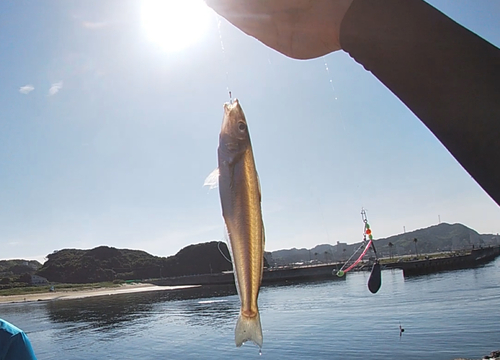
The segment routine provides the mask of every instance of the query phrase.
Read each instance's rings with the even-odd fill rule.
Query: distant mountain
[[[34,274],[40,267],[41,269],[42,264],[35,260],[26,260],[19,259],[15,260],[0,260],[0,278],[9,278],[27,273],[30,274]]]
[[[143,251],[124,249],[102,246],[90,250],[68,249],[57,251],[47,256],[47,261],[42,265],[36,261],[14,260],[0,261],[0,276],[11,277],[27,273],[40,275],[53,282],[85,283],[117,280],[130,280],[214,273],[231,270],[233,265],[227,260],[230,256],[226,243],[214,241],[205,243],[187,246],[179,251],[176,255],[168,257],[157,257]],[[388,257],[391,253],[396,256],[420,253],[427,253],[465,249],[476,247],[500,244],[500,236],[491,234],[481,234],[461,224],[453,224],[441,223],[441,224],[386,238],[374,240],[379,257]],[[281,265],[297,263],[344,261],[360,247],[361,243],[347,244],[339,242],[335,245],[325,244],[318,245],[311,249],[287,249],[265,253],[265,265]],[[413,239],[417,239],[416,245]]]
[[[327,244],[322,244],[310,249],[303,248],[299,249],[294,248],[290,249],[279,250],[271,252],[273,260],[278,264],[282,265],[286,264],[302,262],[314,260],[323,261],[329,261],[334,260],[331,255],[336,251],[334,246]]]
[[[443,223],[430,227],[392,236],[387,238],[377,239],[374,242],[377,253],[380,257],[388,257],[391,253],[395,256],[414,254],[417,249],[420,254],[428,253],[466,249],[470,249],[476,247],[500,244],[500,236],[491,234],[480,234],[464,225],[460,224],[454,224]],[[280,250],[271,252],[272,261],[271,265],[282,265],[301,262],[315,262],[344,261],[358,249],[362,242],[352,244],[339,243],[335,245],[323,244],[310,249],[298,249]],[[392,242],[392,248],[388,246]],[[414,240],[417,239],[416,246]]]
[[[66,283],[86,283],[108,281],[112,281],[116,279],[129,280],[200,274],[217,273],[231,269],[232,265],[224,257],[230,258],[226,243],[212,242],[188,246],[179,251],[176,255],[165,258],[154,256],[144,251],[124,249],[117,249],[112,247],[102,246],[90,250],[70,249],[64,249],[53,253],[47,256],[47,260],[36,274],[46,278],[50,281]]]

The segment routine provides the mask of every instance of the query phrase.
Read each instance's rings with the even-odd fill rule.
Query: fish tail
[[[263,341],[262,329],[261,324],[259,311],[256,316],[250,317],[245,316],[240,313],[236,326],[235,333],[235,338],[236,346],[239,347],[245,342],[250,340],[260,347],[262,347]]]

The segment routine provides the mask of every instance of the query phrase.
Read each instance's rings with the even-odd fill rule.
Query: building
[[[347,243],[342,243],[338,241],[337,240],[336,249],[336,255],[337,259],[344,260],[347,251],[348,245]]]
[[[45,285],[49,284],[49,282],[46,278],[36,275],[31,275],[31,277],[30,284],[35,285]]]

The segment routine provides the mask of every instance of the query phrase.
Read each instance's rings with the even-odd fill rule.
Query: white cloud
[[[19,88],[19,92],[23,94],[28,94],[32,91],[34,90],[34,86],[30,84],[23,86]]]
[[[61,80],[60,82],[54,83],[52,85],[49,90],[48,95],[50,96],[54,95],[59,92],[60,88],[61,90],[63,86],[63,82]]]

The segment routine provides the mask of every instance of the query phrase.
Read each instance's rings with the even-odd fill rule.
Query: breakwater
[[[440,257],[418,260],[414,260],[383,264],[388,268],[397,268],[402,269],[405,277],[423,275],[437,272],[471,268],[482,265],[494,260],[498,256],[500,255],[500,246],[490,247],[474,249],[469,253],[460,255],[456,254]]]
[[[336,272],[343,265],[339,263],[330,264],[307,266],[283,267],[279,268],[265,269],[263,273],[262,285],[275,284],[293,282],[302,282],[324,280],[345,280],[345,276],[341,277],[336,276]],[[184,276],[172,277],[152,280],[151,283],[162,286],[195,285],[215,285],[234,284],[234,280],[233,271],[221,273],[211,274],[204,274]]]

